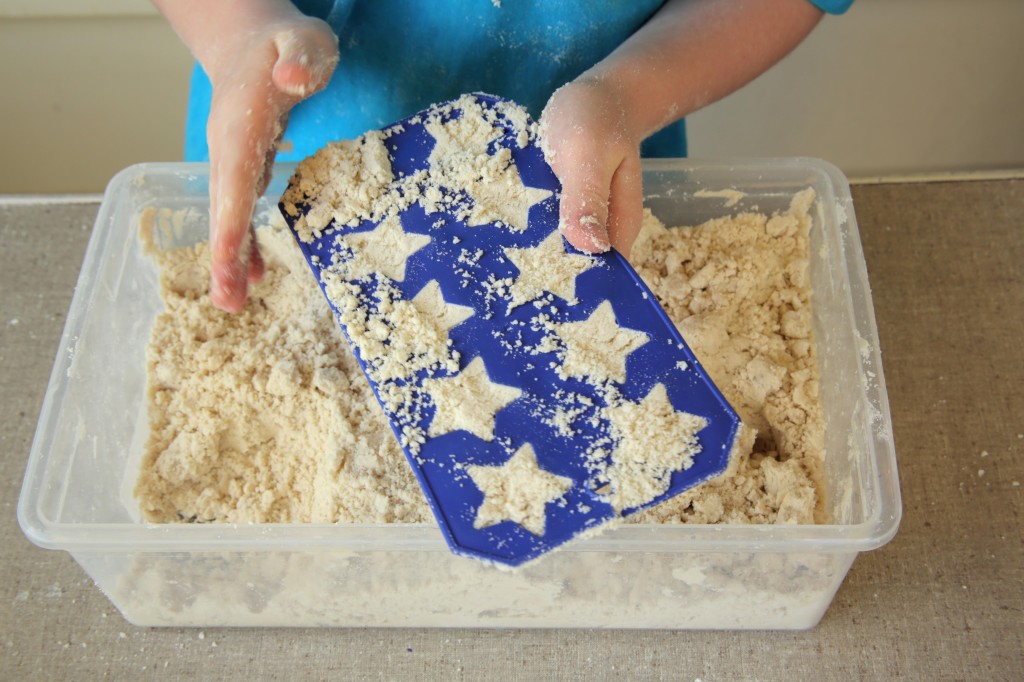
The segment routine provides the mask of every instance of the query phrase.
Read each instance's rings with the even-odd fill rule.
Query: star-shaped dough
[[[509,289],[511,300],[508,307],[509,311],[540,296],[546,291],[558,296],[571,304],[576,302],[575,278],[595,265],[595,259],[584,255],[568,253],[565,249],[562,235],[556,229],[536,247],[522,248],[503,248],[506,257],[516,266],[519,272]]]
[[[405,232],[397,215],[393,215],[385,219],[372,231],[348,234],[338,240],[353,250],[354,258],[345,263],[344,276],[352,281],[373,273],[380,273],[397,282],[404,281],[407,259],[431,242],[431,237],[415,233]]]
[[[472,227],[499,222],[520,233],[527,229],[529,208],[551,196],[552,191],[524,186],[509,149],[500,146],[491,153],[487,147],[504,132],[484,116],[481,105],[470,97],[464,97],[458,102],[462,116],[444,121],[438,116],[432,117],[423,125],[436,142],[428,159],[435,183],[450,189],[468,193],[473,202],[459,217]],[[430,203],[436,205],[434,198]]]
[[[487,146],[501,135],[501,130],[483,118],[482,109],[477,102],[464,99],[460,104],[463,113],[460,117],[442,121],[440,116],[431,116],[424,124],[424,128],[436,141],[427,162],[432,166],[446,165],[450,156],[463,154],[473,156],[486,154]]]
[[[372,359],[379,374],[377,380],[401,377],[407,381],[418,371],[439,363],[453,371],[459,367],[449,345],[449,330],[470,317],[475,311],[470,307],[446,303],[436,280],[430,280],[412,300],[390,299],[385,303],[386,311],[372,314],[368,324],[360,312],[355,315],[356,323],[366,330],[356,336],[364,360]],[[349,334],[354,333],[347,312],[342,314],[342,323],[347,323]]]
[[[626,378],[626,359],[629,354],[649,341],[648,335],[642,332],[621,327],[617,324],[610,300],[600,304],[586,321],[553,324],[556,333],[566,346],[564,359],[556,371],[563,378],[570,376],[597,381],[612,380],[622,383]]]
[[[701,451],[701,446],[695,434],[709,424],[708,420],[699,416],[675,410],[668,398],[665,385],[658,383],[639,404],[627,401],[605,410],[611,425],[612,436],[619,440],[611,455],[611,462],[604,474],[611,487],[608,502],[618,511],[642,505],[665,493],[668,489],[672,473],[689,468],[693,462],[693,457]]]
[[[451,329],[472,316],[474,312],[473,307],[447,303],[444,299],[437,280],[431,280],[423,288],[411,301],[412,305],[422,314],[432,321],[439,331],[447,333]]]
[[[493,441],[495,414],[521,395],[523,391],[514,387],[491,382],[482,358],[477,357],[457,375],[443,378],[424,379],[422,387],[432,398],[436,410],[427,434],[432,437],[458,430],[465,430],[486,441]]]
[[[550,473],[539,468],[532,446],[527,442],[506,463],[495,466],[471,465],[466,468],[473,481],[484,495],[484,500],[478,510],[474,523],[474,528],[482,528],[507,520],[511,520],[537,536],[544,535],[546,505],[564,495],[573,485],[572,479]]]
[[[528,226],[528,215],[530,207],[545,200],[552,195],[552,191],[525,186],[522,181],[516,165],[509,156],[507,165],[500,171],[473,181],[467,189],[473,201],[473,206],[467,219],[468,226],[479,226],[501,221],[515,232],[524,232]],[[509,153],[507,149],[502,148],[499,152]]]

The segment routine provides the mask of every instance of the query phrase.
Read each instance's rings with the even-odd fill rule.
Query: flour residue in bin
[[[256,234],[267,265],[265,279],[252,287],[250,303],[240,314],[228,314],[214,307],[206,294],[209,283],[209,248],[205,242],[190,248],[155,252],[166,310],[157,316],[147,351],[149,435],[135,492],[145,520],[156,522],[301,523],[305,522],[396,523],[422,522],[431,518],[430,511],[342,334],[285,226],[262,226]],[[142,230],[154,223],[154,210],[142,216]]]
[[[152,433],[137,492],[147,519],[160,521],[353,522],[418,522],[430,517],[424,499],[298,253],[285,247],[287,236],[276,226],[258,231],[268,262],[268,279],[254,289],[252,303],[237,317],[219,312],[204,298],[206,246],[159,254],[169,311],[158,319],[150,349],[150,409]],[[744,214],[693,228],[667,230],[648,213],[633,262],[723,393],[757,435],[747,432],[727,474],[639,515],[641,520],[659,522],[809,523],[822,514],[819,484],[823,438],[807,276],[809,211],[813,193],[796,196],[791,209],[774,216]],[[375,210],[388,224],[383,265],[361,262],[362,245],[340,236],[337,260],[325,270],[328,293],[360,354],[377,377],[384,406],[418,415],[434,410],[433,432],[462,428],[485,437],[493,427],[493,412],[517,397],[472,362],[460,371],[461,359],[447,342],[447,332],[473,311],[448,304],[438,288],[404,301],[396,292],[416,239],[443,238],[403,233],[397,213],[413,201],[459,210],[460,193],[431,187],[424,177],[394,178],[365,139],[323,163],[376,163],[371,169],[345,172],[354,181],[364,177],[381,185],[363,189],[377,199],[340,216],[359,222]],[[701,416],[664,412],[667,399],[657,388],[639,403],[627,403],[609,390],[605,413],[615,424],[600,478],[613,505],[622,510],[656,497],[672,471],[686,467],[699,449],[692,437],[702,427]],[[621,376],[623,359],[647,339],[615,324],[613,314],[604,329],[619,355],[601,365],[571,331],[536,316],[567,370],[603,386]],[[515,288],[515,279],[493,284],[494,300],[542,308],[575,298],[575,292],[554,282]],[[543,526],[534,504],[493,492],[477,513],[480,527],[507,518],[532,531]],[[464,163],[430,170],[448,176],[513,178],[510,168],[468,153]],[[547,418],[568,438],[584,408],[578,397],[567,393]],[[464,375],[466,390],[494,404],[480,413],[443,408],[458,401],[454,378]],[[491,138],[486,125],[466,125],[467,131],[484,147]],[[423,390],[411,389],[403,380],[417,372],[428,374]],[[541,472],[548,500],[557,499],[554,474]],[[411,429],[401,435],[406,445],[421,442],[427,434]],[[505,213],[504,228],[517,229],[517,210]],[[341,208],[327,201],[321,211],[337,220]],[[537,199],[520,193],[509,199],[520,207]],[[658,442],[658,454],[643,456],[641,444]],[[490,485],[488,469],[476,469],[482,487]],[[352,282],[375,278],[369,294]],[[516,470],[529,464],[527,455],[516,452]]]

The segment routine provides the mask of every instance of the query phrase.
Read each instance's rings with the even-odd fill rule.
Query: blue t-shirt
[[[277,154],[279,160],[301,160],[330,141],[355,137],[371,129],[383,127],[438,102],[454,98],[468,92],[486,92],[519,101],[537,118],[553,91],[604,58],[636,31],[664,4],[664,0],[494,0],[454,0],[419,2],[404,0],[305,0],[294,3],[305,13],[325,20],[339,36],[340,61],[326,89],[297,105],[292,111],[284,138],[286,150]],[[205,129],[211,101],[211,84],[198,64],[193,73],[186,125],[185,159],[204,161],[209,159]],[[679,120],[644,141],[644,156],[686,156],[685,122]],[[811,0],[828,12],[842,13],[854,0]]]

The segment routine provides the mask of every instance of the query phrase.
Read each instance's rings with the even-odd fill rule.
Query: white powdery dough
[[[421,300],[419,304],[403,299],[391,280],[382,276],[377,277],[368,297],[359,285],[347,280],[336,271],[328,269],[320,273],[328,297],[338,310],[338,320],[344,325],[349,339],[363,361],[366,373],[377,386],[377,395],[385,410],[402,425],[401,444],[415,454],[426,439],[418,424],[429,399],[424,390],[417,388],[413,380],[418,375],[432,376],[437,373],[452,373],[458,371],[460,355],[449,347],[448,331],[453,318],[446,314],[439,315]],[[369,281],[362,281],[363,286],[370,287]],[[462,314],[456,309],[454,316]]]
[[[458,430],[465,430],[486,441],[494,440],[494,417],[502,409],[522,395],[522,391],[517,388],[495,383],[489,377],[484,361],[477,356],[460,373],[449,377],[431,378],[423,380],[423,390],[430,396],[436,411],[428,430],[428,435],[432,437]]]
[[[529,248],[508,248],[502,249],[505,255],[519,271],[504,293],[509,299],[508,312],[549,292],[565,300],[570,304],[576,303],[576,277],[596,265],[597,261],[594,257],[566,252],[563,238],[558,231],[554,231],[537,246]]]
[[[405,278],[406,265],[409,258],[432,241],[430,236],[405,232],[402,227],[400,218],[396,215],[387,217],[372,231],[352,233],[338,239],[338,245],[352,252],[353,256],[345,265],[343,271],[347,279],[356,280],[378,272],[397,282],[402,282]]]
[[[437,369],[454,372],[458,367],[458,358],[448,347],[448,328],[441,322],[444,318],[421,312],[413,302],[402,299],[390,281],[378,281],[371,292],[377,306],[370,309],[362,300],[362,293],[359,287],[331,272],[325,272],[323,276],[328,295],[339,309],[338,319],[343,323],[350,338],[376,382],[381,385],[396,380],[407,380],[420,371]]]
[[[732,460],[725,475],[682,494],[639,515],[638,521],[658,523],[801,523],[828,522],[823,493],[824,419],[818,391],[819,370],[813,334],[811,296],[808,273],[810,210],[816,196],[811,189],[795,195],[789,209],[772,216],[752,212],[713,220],[695,228],[667,229],[647,212],[642,232],[632,252],[635,267],[675,323],[705,370],[747,425],[757,432],[757,439]]]
[[[524,185],[508,149],[502,147],[498,152],[489,158],[489,162],[481,167],[484,172],[475,178],[458,178],[455,182],[465,182],[468,193],[473,200],[473,206],[466,219],[469,226],[478,226],[496,222],[504,225],[516,232],[523,232],[527,229],[529,209],[553,195],[551,191],[529,187]]]
[[[626,380],[626,360],[628,355],[649,341],[646,333],[618,326],[610,301],[603,301],[588,318],[580,322],[552,323],[548,326],[565,347],[563,362],[556,368],[556,373],[563,378],[571,376],[598,383],[610,380],[622,383]]]
[[[209,283],[209,245],[152,254],[160,267],[161,293],[167,309],[156,317],[147,352],[149,434],[135,491],[144,518],[151,522],[294,523],[415,523],[432,518],[425,499],[330,311],[286,227],[259,228],[258,239],[266,264],[265,278],[251,289],[249,305],[239,314],[228,314],[214,307],[206,293]]]
[[[536,124],[527,124],[529,114],[521,107],[508,103],[486,111],[472,94],[432,110],[422,124],[437,141],[429,158],[430,166],[411,175],[397,178],[393,175],[385,141],[391,132],[372,131],[354,140],[333,143],[298,164],[296,178],[282,199],[285,213],[297,219],[295,227],[300,239],[309,243],[320,236],[333,221],[334,227],[355,226],[362,220],[379,221],[419,202],[428,214],[443,210],[451,212],[473,227],[493,223],[515,231],[524,231],[527,227],[529,208],[551,196],[551,191],[525,186],[509,150],[500,147],[491,154],[488,147],[503,132],[498,126],[498,111],[516,130],[516,145],[523,148],[537,132]]]
[[[695,434],[709,424],[705,418],[675,410],[670,402],[664,385],[658,383],[638,404],[625,400],[606,409],[613,435],[618,441],[611,453],[611,463],[604,472],[603,478],[611,487],[607,500],[618,512],[645,504],[665,493],[669,487],[671,475],[675,472],[687,469],[693,464],[693,459],[702,449]]]
[[[446,332],[472,316],[475,312],[471,307],[448,303],[444,300],[439,283],[435,280],[431,280],[423,288],[411,301],[412,305],[423,315],[435,321],[435,328]]]
[[[457,194],[464,191],[473,199],[471,207],[456,209],[456,215],[472,227],[497,222],[517,232],[526,231],[530,207],[550,197],[551,191],[524,186],[509,149],[499,147],[492,154],[488,148],[502,133],[492,111],[486,111],[472,96],[464,96],[425,121],[424,126],[436,141],[429,158],[431,179],[424,206],[428,213],[454,207],[458,202]],[[517,132],[517,145],[521,148],[527,145],[532,128],[527,124],[528,115],[522,107],[505,104],[497,108]],[[450,114],[453,109],[462,113],[459,117],[442,120],[441,115]]]
[[[464,97],[459,106],[462,116],[444,121],[438,116],[429,117],[424,123],[424,127],[436,141],[427,161],[433,169],[443,169],[449,172],[462,172],[455,169],[475,166],[487,160],[480,158],[488,155],[488,146],[502,134],[501,129],[495,125],[495,121],[485,119],[483,108],[474,100]]]
[[[323,229],[333,221],[336,225],[354,225],[372,214],[374,205],[387,189],[393,179],[390,159],[381,131],[372,131],[357,139],[331,143],[300,164],[296,172],[296,182],[291,185],[283,198],[285,209],[291,216],[299,216],[296,228],[301,238],[307,242],[319,237]],[[295,205],[309,201],[309,211],[303,216]]]
[[[515,522],[534,534],[540,536],[544,535],[546,506],[562,497],[572,486],[572,479],[550,473],[539,468],[533,448],[528,442],[522,446],[508,461],[501,465],[470,465],[465,468],[473,481],[484,495],[484,501],[478,509],[473,527],[482,528],[507,520]]]

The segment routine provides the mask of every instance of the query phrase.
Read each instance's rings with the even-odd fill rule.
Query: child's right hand
[[[160,0],[158,6],[196,56],[212,83],[213,91],[207,133],[211,167],[210,186],[211,298],[218,307],[234,313],[244,308],[249,286],[263,276],[263,263],[253,236],[251,222],[255,204],[269,182],[273,161],[291,110],[296,104],[326,86],[338,61],[337,37],[325,22],[301,14],[291,3],[278,0],[221,0],[213,4],[201,0]]]
[[[262,278],[263,265],[255,240],[251,238],[251,224],[255,203],[268,184],[275,155],[292,106],[326,86],[338,58],[336,38],[328,26],[319,20],[304,18],[270,26],[263,33],[254,35],[221,72],[210,74],[213,91],[207,134],[211,167],[210,188],[211,210],[211,298],[218,307],[231,312],[241,311],[247,299],[248,285]]]

